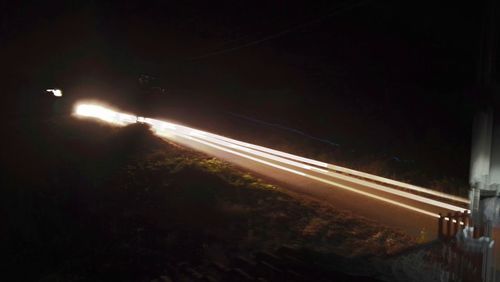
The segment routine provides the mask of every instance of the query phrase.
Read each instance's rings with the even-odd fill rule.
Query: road
[[[150,125],[154,133],[161,137],[180,144],[230,162],[240,167],[256,173],[268,179],[272,179],[281,183],[283,187],[329,203],[337,208],[351,211],[356,214],[403,231],[412,236],[420,236],[421,232],[425,232],[425,240],[432,240],[436,238],[438,213],[462,212],[467,211],[468,200],[428,189],[333,165],[244,142],[177,124],[169,122],[121,113],[96,105],[83,104],[76,107],[76,114],[80,116],[96,118],[106,122],[121,126],[138,122]]]

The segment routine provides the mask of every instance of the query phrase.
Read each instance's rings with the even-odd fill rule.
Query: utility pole
[[[473,129],[470,170],[471,198],[471,208],[474,224],[482,225],[481,207],[480,202],[485,198],[492,197],[496,197],[500,195],[500,121],[499,116],[493,104],[498,82],[496,79],[496,58],[498,38],[498,27],[499,5],[497,0],[486,0],[478,61],[477,74],[477,83],[479,90],[476,99],[485,101],[475,116]]]
[[[496,76],[496,59],[497,47],[499,6],[498,0],[486,0],[484,13],[477,72],[477,83],[479,90],[476,99],[481,101],[481,107],[475,115],[473,130],[470,170],[470,183],[471,187],[469,195],[470,199],[471,223],[470,227],[465,228],[461,234],[462,249],[467,250],[472,253],[482,253],[481,281],[495,281],[495,274],[499,267],[495,263],[494,257],[499,255],[495,243],[495,239],[499,239],[495,230],[500,227],[500,117],[494,106],[495,96],[498,82]]]

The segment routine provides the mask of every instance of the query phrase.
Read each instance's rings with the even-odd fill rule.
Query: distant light
[[[46,91],[51,93],[56,97],[61,97],[63,96],[62,91],[63,90],[57,89],[47,89]]]

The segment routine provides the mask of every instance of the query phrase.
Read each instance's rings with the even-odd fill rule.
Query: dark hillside
[[[68,117],[59,117],[36,122],[25,121],[22,127],[13,122],[6,125],[8,134],[2,147],[5,174],[0,197],[5,230],[0,241],[4,256],[8,259],[9,281],[148,281],[163,276],[184,281],[198,281],[195,273],[218,280],[237,278],[241,271],[251,276],[275,280],[277,273],[285,272],[299,280],[308,280],[318,275],[328,280],[333,277],[347,281],[358,279],[369,281],[378,274],[370,262],[374,258],[384,258],[414,244],[413,240],[402,234],[322,203],[315,202],[287,192],[276,185],[269,184],[229,164],[166,142],[155,137],[143,126],[113,128],[92,121],[78,120]],[[228,272],[213,269],[214,263],[229,268]],[[249,262],[245,267],[238,264],[243,261]],[[352,277],[352,272],[366,277]]]

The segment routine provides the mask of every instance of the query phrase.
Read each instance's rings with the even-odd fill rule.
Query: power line
[[[241,49],[260,44],[260,43],[277,38],[292,32],[297,29],[309,26],[325,20],[330,17],[338,14],[342,12],[348,11],[366,4],[367,3],[373,0],[363,0],[344,7],[342,7],[326,15],[308,22],[283,30],[277,33],[266,36],[262,38],[233,47],[215,51],[207,53],[202,55],[189,58],[188,60],[192,61],[205,58],[223,54],[235,51]]]

